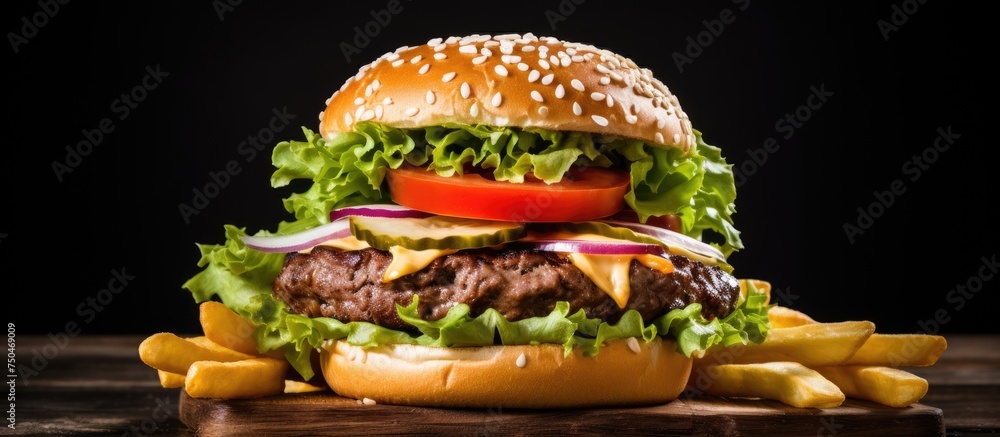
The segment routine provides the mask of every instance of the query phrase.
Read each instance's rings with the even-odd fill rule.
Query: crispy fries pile
[[[875,333],[875,324],[869,321],[849,321],[830,323],[820,323],[800,311],[780,306],[773,306],[768,313],[772,328],[763,344],[745,346],[713,347],[696,360],[688,387],[692,392],[728,397],[773,399],[799,408],[832,408],[841,405],[846,398],[862,399],[893,407],[906,407],[919,401],[927,393],[928,381],[896,367],[933,365],[948,346],[944,337],[933,335],[909,334],[896,335]],[[748,284],[770,295],[770,283],[758,280],[741,280],[741,286],[746,293]]]
[[[165,388],[184,388],[189,396],[199,398],[215,398],[230,399],[258,397],[282,393],[294,393],[325,390],[325,386],[315,386],[288,378],[289,364],[281,355],[272,353],[259,353],[252,335],[254,331],[253,325],[219,302],[208,301],[200,305],[200,322],[204,335],[192,338],[183,338],[171,333],[159,333],[146,338],[139,346],[140,359],[149,366],[157,370],[161,385]]]

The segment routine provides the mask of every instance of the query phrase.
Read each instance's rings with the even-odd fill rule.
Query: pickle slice
[[[352,216],[350,220],[351,233],[357,238],[380,250],[387,250],[391,247],[398,246],[413,250],[446,249],[468,249],[492,246],[517,240],[526,235],[525,227],[519,223],[458,218],[445,216],[436,216],[424,218],[399,218],[393,219]]]

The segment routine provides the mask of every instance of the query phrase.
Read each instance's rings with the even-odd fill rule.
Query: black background
[[[950,292],[959,284],[976,285],[984,261],[995,256],[999,237],[994,227],[996,151],[982,112],[995,104],[989,15],[976,7],[940,1],[808,2],[777,6],[760,2],[643,3],[582,0],[555,2],[428,2],[401,0],[400,11],[365,44],[355,44],[356,26],[363,28],[389,2],[243,2],[230,8],[223,2],[69,2],[43,21],[40,2],[5,3],[6,143],[3,149],[3,199],[0,230],[4,322],[15,323],[19,333],[56,333],[75,321],[83,333],[197,332],[197,306],[180,284],[199,271],[197,243],[222,243],[224,223],[256,231],[290,218],[280,204],[289,191],[271,189],[269,150],[280,139],[301,139],[300,125],[314,129],[325,99],[364,64],[401,45],[416,45],[438,36],[532,32],[609,48],[652,70],[676,94],[695,125],[742,173],[735,219],[747,248],[731,257],[737,276],[767,279],[780,291],[779,301],[826,321],[872,319],[882,332],[996,332],[997,281],[984,280],[979,291],[966,297]],[[233,159],[241,170],[188,224],[177,207],[187,202]],[[66,147],[77,144],[107,116],[115,126],[74,170],[58,179],[51,164],[68,160]],[[239,142],[267,127],[276,108],[297,116],[253,161],[238,152]],[[121,94],[130,92],[156,67],[167,74],[124,119],[112,107]],[[92,313],[77,308],[100,295],[114,271],[133,276],[123,291]],[[857,223],[859,206],[878,215],[865,232],[849,240],[843,225]],[[913,181],[903,165],[925,151],[934,161]],[[906,188],[888,207],[871,207],[896,179]],[[945,152],[932,152],[938,128],[961,135]],[[834,93],[817,109],[804,109],[813,86]],[[775,122],[797,111],[804,120],[792,133]],[[710,38],[708,30],[727,8],[735,19]],[[356,45],[360,52],[346,60],[340,43]],[[768,137],[777,140],[777,151],[759,152]],[[10,43],[14,34],[32,35],[14,49]],[[33,18],[43,25],[28,33],[24,22]],[[877,22],[899,25],[885,35]],[[681,53],[693,61],[677,67]]]

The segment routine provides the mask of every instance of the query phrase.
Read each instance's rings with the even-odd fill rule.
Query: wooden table
[[[39,372],[24,381],[18,379],[15,388],[16,430],[4,429],[4,435],[196,435],[178,417],[181,390],[160,388],[155,372],[138,360],[137,347],[144,336],[85,336],[70,339],[61,350],[46,336],[17,336],[17,363],[33,365]],[[1000,432],[1000,335],[948,335],[949,348],[934,367],[907,369],[929,380],[930,391],[920,404],[942,409],[947,435]],[[878,429],[855,432],[835,420],[820,418],[815,435],[894,435],[892,422]],[[531,414],[505,412],[504,428],[477,430],[470,427],[457,427],[457,432],[465,434],[505,434],[521,420],[532,421]],[[732,416],[720,415],[717,421],[745,434],[760,430],[758,423],[741,423]],[[590,420],[603,417],[606,422],[603,432],[616,428],[614,420],[622,414],[599,414],[599,410],[586,413]],[[392,412],[406,415],[407,407],[379,406],[381,413]],[[574,430],[584,434],[591,429],[579,427]],[[559,417],[559,412],[548,412],[546,417]],[[332,422],[330,430],[337,430]]]

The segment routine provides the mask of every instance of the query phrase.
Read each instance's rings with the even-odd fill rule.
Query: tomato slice
[[[387,174],[389,190],[393,202],[411,208],[436,214],[457,217],[522,222],[562,222],[595,220],[613,215],[624,207],[624,197],[629,187],[629,172],[595,167],[575,167],[569,170],[559,183],[550,184],[526,175],[524,183],[498,181],[474,172],[466,172],[460,176],[443,177],[427,169],[404,165],[397,169],[390,169]]]

